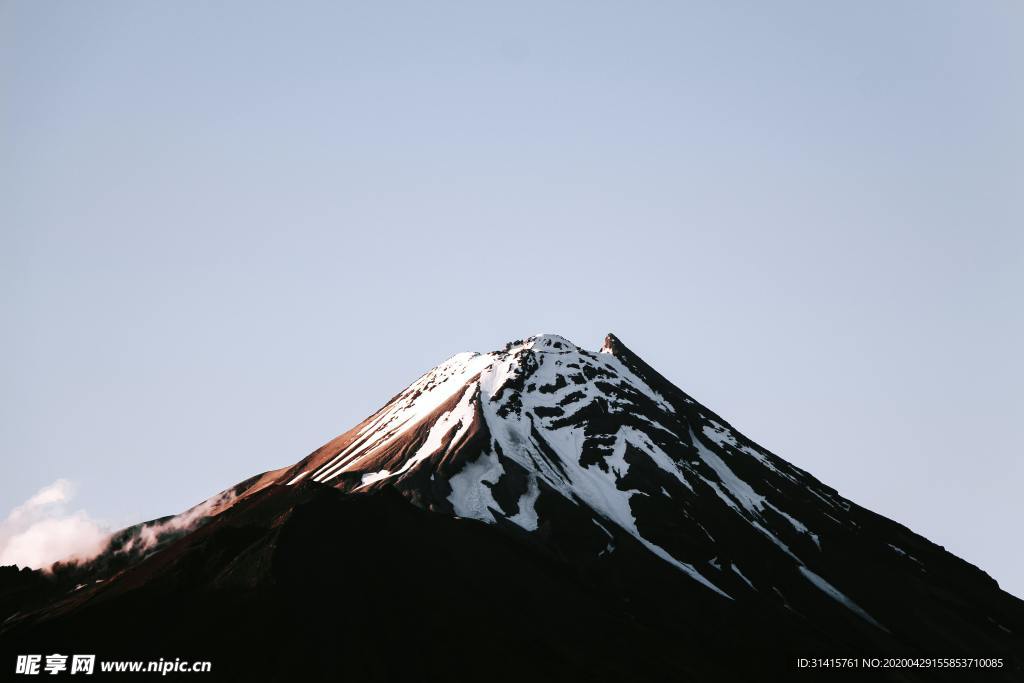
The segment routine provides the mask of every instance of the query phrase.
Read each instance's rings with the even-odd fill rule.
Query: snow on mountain
[[[841,520],[851,505],[811,476],[757,446],[657,373],[610,334],[598,352],[589,351],[556,334],[538,334],[489,353],[460,353],[430,370],[359,426],[322,447],[295,466],[261,479],[253,489],[308,480],[356,493],[394,486],[422,507],[489,523],[511,523],[532,534],[547,525],[567,524],[561,516],[568,505],[589,522],[595,556],[606,551],[608,530],[628,534],[653,554],[726,599],[748,591],[777,589],[780,560],[790,575],[799,577],[867,622],[885,628],[858,603],[812,568],[820,567],[822,547],[833,534],[850,532],[850,523]],[[766,564],[763,552],[776,559]]]
[[[759,446],[662,376],[611,334],[596,353],[555,334],[539,334],[488,353],[459,353],[426,373],[368,418],[289,467],[252,477],[179,515],[131,527],[114,535],[108,550],[86,564],[58,566],[49,578],[10,574],[0,588],[0,637],[25,652],[42,643],[81,643],[82,633],[112,634],[145,650],[172,641],[235,652],[230,680],[264,674],[267,666],[290,679],[294,661],[304,662],[307,674],[349,678],[365,662],[364,680],[380,680],[377,666],[385,661],[399,680],[417,678],[523,680],[542,666],[556,678],[569,679],[587,662],[592,679],[625,680],[723,680],[723,666],[745,680],[760,676],[767,662],[789,680],[794,654],[956,656],[1006,655],[1000,680],[1017,680],[1024,671],[1024,603],[1007,594],[984,572],[893,521],[859,507],[810,475]],[[393,658],[394,629],[416,629],[410,657]],[[130,626],[154,613],[179,615],[160,621],[160,639]],[[304,653],[276,665],[252,656],[263,651]],[[540,653],[517,669],[506,668],[525,650]],[[620,651],[605,646],[610,632],[629,644]],[[898,680],[933,680],[929,672],[902,677]],[[441,656],[454,641],[474,643]]]

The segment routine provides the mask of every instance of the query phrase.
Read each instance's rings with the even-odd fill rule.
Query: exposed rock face
[[[1024,669],[1024,603],[1000,590],[985,573],[896,523],[860,508],[808,474],[756,445],[652,369],[612,334],[595,353],[553,334],[512,342],[499,352],[458,354],[421,377],[372,416],[290,467],[251,478],[192,511],[187,524],[166,520],[125,530],[108,553],[85,567],[59,567],[50,596],[30,599],[1,632],[21,643],[88,627],[100,649],[112,638],[150,649],[112,623],[166,608],[177,594],[207,619],[248,634],[249,646],[194,625],[186,613],[161,623],[157,642],[226,655],[233,674],[274,672],[286,678],[287,670],[246,648],[288,648],[306,658],[305,675],[364,675],[350,680],[394,680],[406,676],[512,680],[529,672],[604,680],[720,680],[724,671],[752,674],[772,670],[795,676],[794,658],[816,654],[1005,657],[1004,668],[978,675],[1013,681]],[[407,670],[391,659],[392,648],[418,653],[427,669]],[[948,671],[903,670],[892,680],[943,680]],[[83,588],[55,601],[72,580]],[[522,671],[508,662],[531,651]]]

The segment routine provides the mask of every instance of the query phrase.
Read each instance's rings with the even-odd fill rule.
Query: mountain
[[[117,534],[104,554],[88,563],[59,565],[48,575],[0,577],[0,638],[7,653],[45,643],[47,651],[59,644],[130,658],[209,658],[223,679],[500,680],[716,681],[749,678],[791,680],[822,673],[795,667],[798,657],[1002,658],[1000,668],[973,669],[970,680],[1024,680],[1024,603],[1003,591],[987,574],[899,524],[858,506],[799,468],[758,446],[653,369],[611,334],[596,353],[548,333],[510,343],[498,352],[458,354],[426,373],[370,417],[289,467],[253,477],[181,515],[132,527]],[[963,671],[930,667],[874,670],[871,680],[964,680]]]

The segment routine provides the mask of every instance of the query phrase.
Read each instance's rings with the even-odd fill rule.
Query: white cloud
[[[27,508],[39,507],[47,504],[68,501],[74,496],[74,485],[68,479],[59,479],[52,484],[43,488],[34,495],[20,507]]]
[[[14,565],[47,569],[57,561],[68,559],[87,560],[100,553],[107,544],[109,533],[105,526],[94,520],[83,510],[68,512],[67,507],[75,492],[75,484],[65,479],[60,479],[44,487],[22,504],[14,508],[0,524],[0,565]]]
[[[194,529],[203,520],[218,513],[233,502],[237,497],[232,490],[228,490],[206,500],[183,513],[163,522],[143,526],[139,532],[138,541],[143,549],[147,550],[157,545],[163,535],[167,533]],[[137,540],[133,539],[126,550],[134,546]]]

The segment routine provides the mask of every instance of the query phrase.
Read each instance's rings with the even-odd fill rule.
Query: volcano
[[[210,679],[399,681],[554,680],[624,681],[815,680],[822,672],[797,663],[878,658],[879,668],[827,672],[897,681],[965,680],[962,668],[971,667],[970,680],[1024,680],[1024,603],[1005,592],[986,573],[919,535],[842,497],[836,490],[751,441],[664,377],[609,333],[599,351],[584,350],[559,335],[542,334],[509,343],[499,352],[457,354],[423,375],[364,421],[289,467],[254,476],[179,516],[144,523],[116,533],[105,553],[87,562],[58,564],[51,572],[0,571],[0,649],[7,653],[70,650],[115,659],[193,658],[213,661]],[[974,664],[944,665],[936,661],[961,658]]]

